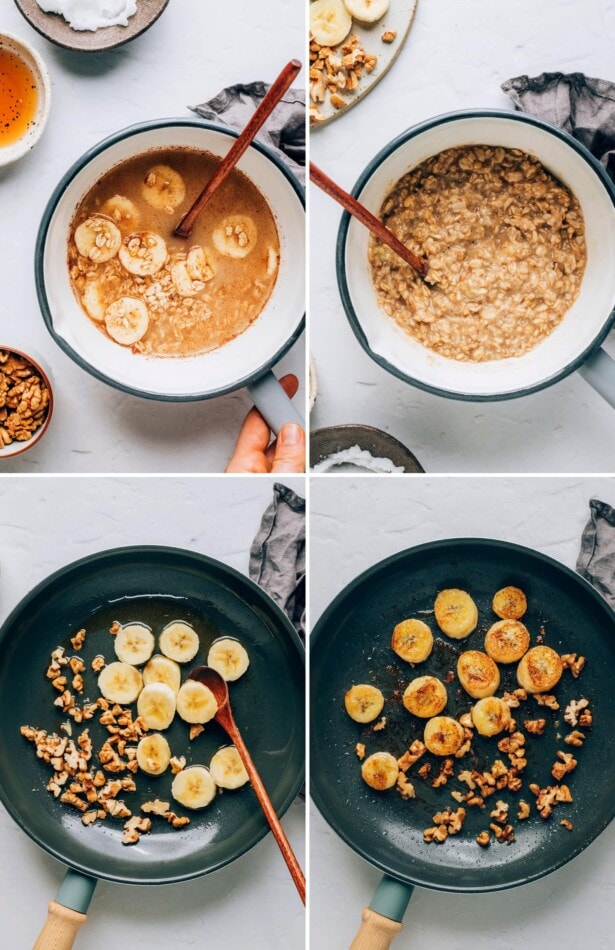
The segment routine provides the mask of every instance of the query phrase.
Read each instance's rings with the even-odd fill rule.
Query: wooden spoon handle
[[[261,779],[238,729],[234,727],[231,736],[244,764],[254,790],[273,834],[292,876],[302,901],[305,905],[306,899],[306,886],[303,872],[288,840]]]
[[[388,246],[416,271],[423,278],[427,275],[428,269],[428,261],[419,257],[401,243],[398,239],[386,226],[351,195],[345,191],[310,161],[310,180],[336,201],[347,211],[364,225],[384,243]]]
[[[292,84],[301,68],[301,61],[293,60],[287,63],[267,92],[244,129],[235,141],[231,149],[220,163],[213,175],[192,206],[174,231],[175,236],[188,238],[198,216],[219,186],[227,177],[251,143],[259,130]]]

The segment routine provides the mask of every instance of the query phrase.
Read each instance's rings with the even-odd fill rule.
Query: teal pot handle
[[[32,950],[71,950],[78,932],[87,919],[87,912],[97,881],[69,868],[61,885],[56,898],[49,903],[47,920]]]
[[[256,407],[263,416],[273,432],[277,434],[282,426],[287,423],[295,423],[304,428],[304,420],[280,384],[273,372],[269,371],[258,380],[250,384],[247,388]]]
[[[583,378],[609,403],[611,407],[615,409],[615,361],[608,355],[604,349],[599,348],[588,358],[578,371]]]
[[[362,913],[362,922],[358,932],[351,945],[350,950],[388,950],[397,934],[402,930],[402,920],[413,892],[413,887],[403,883],[385,874],[382,879],[371,903]]]

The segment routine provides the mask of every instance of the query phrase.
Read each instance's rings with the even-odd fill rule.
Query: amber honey
[[[34,75],[30,69],[20,57],[11,51],[0,46],[0,147],[14,144],[26,134],[36,117],[38,101],[38,92]]]

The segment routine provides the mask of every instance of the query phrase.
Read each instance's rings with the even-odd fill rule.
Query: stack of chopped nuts
[[[334,48],[319,45],[311,37],[310,46],[310,120],[315,123],[324,122],[325,116],[320,112],[319,105],[325,103],[328,97],[331,105],[338,109],[343,109],[349,102],[344,96],[355,91],[364,73],[371,74],[377,63],[377,55],[367,53],[356,35],[352,35],[341,46]],[[391,38],[386,40],[383,35],[383,42],[392,42]]]
[[[22,442],[28,441],[44,422],[47,415],[49,404],[49,392],[45,383],[32,364],[22,356],[6,350],[0,350],[0,447],[7,446],[15,441]]]

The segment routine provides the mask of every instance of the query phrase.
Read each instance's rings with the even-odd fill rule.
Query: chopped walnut
[[[415,798],[415,791],[414,786],[407,778],[404,772],[400,770],[397,779],[396,787],[401,796],[404,800]]]
[[[532,695],[534,699],[539,705],[544,706],[553,710],[558,710],[560,707],[556,697],[550,694],[544,694],[536,693]]]
[[[81,649],[85,641],[86,635],[86,629],[81,629],[71,639],[71,643],[73,647],[77,651]]]
[[[445,826],[447,830],[448,835],[456,835],[461,829],[465,820],[466,815],[466,811],[462,806],[455,811],[450,808],[446,808],[441,812],[436,813],[433,817],[434,824],[437,826]]]
[[[490,843],[490,839],[491,841],[490,835],[488,831],[482,831],[475,839],[478,844],[482,847],[487,847]]]
[[[426,843],[430,843],[434,842],[439,843],[443,843],[448,836],[448,832],[445,826],[441,825],[442,826],[428,828],[423,831],[423,837]]]
[[[69,663],[71,671],[74,675],[81,673],[85,670],[85,665],[83,661],[80,657],[74,657],[70,658]]]
[[[453,767],[454,763],[452,758],[447,758],[441,763],[438,776],[433,780],[431,784],[433,788],[441,787],[447,784],[448,780],[453,774]]]
[[[172,774],[177,774],[185,768],[186,764],[186,760],[185,756],[173,756],[170,760],[170,765]]]
[[[381,37],[381,41],[386,44],[390,44],[393,43],[397,35],[397,31],[393,30],[387,30],[382,33]]]
[[[423,780],[427,780],[431,772],[432,767],[430,763],[424,763],[418,770],[418,774]]]
[[[490,771],[494,778],[498,779],[507,775],[509,771],[501,759],[497,759],[493,764]]]
[[[490,817],[494,819],[494,821],[500,824],[506,824],[508,816],[509,806],[505,801],[498,800],[494,809],[490,813]]]
[[[523,800],[520,800],[517,815],[518,820],[524,820],[528,818],[530,814],[531,809],[529,804]]]
[[[569,669],[575,679],[578,678],[586,663],[586,658],[582,656],[578,657],[576,653],[566,654],[560,656],[564,667],[564,669]]]
[[[507,844],[511,844],[515,839],[513,825],[507,824],[503,827],[499,824],[491,823],[490,827],[494,834],[497,841],[500,842],[504,842]]]
[[[449,670],[443,678],[442,676],[442,682],[446,685],[447,685],[454,681],[455,677],[455,674],[453,670]]]
[[[536,735],[543,735],[546,724],[546,719],[538,719],[534,720],[524,720],[524,727],[529,734]]]
[[[542,788],[535,783],[529,785],[530,790],[536,797],[536,806],[541,818],[546,819],[551,815],[553,808],[560,802],[569,802],[573,800],[568,786],[549,786]]]
[[[117,622],[113,622],[109,629],[109,633],[114,636],[118,633],[121,628],[121,625]]]
[[[82,823],[86,826],[90,825],[96,821],[97,815],[97,810],[90,810],[83,813],[81,819]]]
[[[508,692],[504,692],[503,697],[503,701],[511,708],[518,708],[521,702],[527,700],[527,693],[525,689],[519,688],[510,693]]]
[[[574,730],[563,739],[566,744],[578,747],[582,746],[585,740],[585,734],[577,730]]]
[[[557,751],[557,757],[562,761],[558,762],[555,762],[551,769],[551,773],[556,780],[556,781],[560,782],[564,775],[574,770],[577,765],[577,760],[574,759],[572,753],[568,753],[561,751]]]
[[[560,825],[564,826],[567,830],[572,831],[573,829],[573,823],[568,819],[563,819],[560,821]]]
[[[418,739],[413,741],[409,748],[398,760],[398,765],[401,770],[405,772],[426,752],[426,746]]]
[[[585,698],[581,698],[580,700],[571,700],[566,707],[564,714],[564,720],[573,727],[576,727],[579,723],[579,716],[585,711],[589,705],[589,700]]]
[[[150,832],[152,824],[150,819],[137,816],[132,816],[124,825],[124,832],[122,840],[122,844],[129,845],[137,843],[140,838],[140,834]]]
[[[466,712],[459,716],[459,721],[462,726],[466,729],[473,729],[473,721],[470,713]]]
[[[82,694],[84,687],[84,683],[83,676],[79,673],[75,675],[72,681],[72,687],[77,693]]]
[[[377,57],[366,52],[355,34],[337,48],[321,46],[310,36],[310,66],[309,75],[310,119],[315,122],[321,121],[325,118],[318,108],[320,104],[325,102],[328,95],[330,104],[337,109],[344,108],[348,103],[340,93],[351,94],[357,87],[364,72],[370,73],[376,65]]]
[[[99,673],[106,665],[105,659],[102,655],[98,655],[92,659],[91,666],[92,670],[96,673]]]
[[[473,773],[468,770],[463,770],[458,775],[458,779],[468,785],[469,789],[474,790],[476,789],[476,782],[473,777]]]
[[[166,817],[169,824],[171,824],[174,829],[179,829],[189,824],[190,822],[190,818],[186,816],[179,817],[174,812],[169,812]]]
[[[156,799],[151,801],[146,802],[141,805],[141,810],[147,814],[152,814],[165,817],[168,815],[170,808],[170,803]]]
[[[198,736],[204,732],[204,726],[201,724],[195,724],[191,726],[189,732],[189,738],[191,742],[195,740]]]
[[[365,744],[358,742],[355,747],[355,752],[358,758],[362,761],[365,757],[366,749]]]
[[[373,731],[380,731],[384,729],[386,725],[387,721],[387,717],[383,716],[373,727]]]

